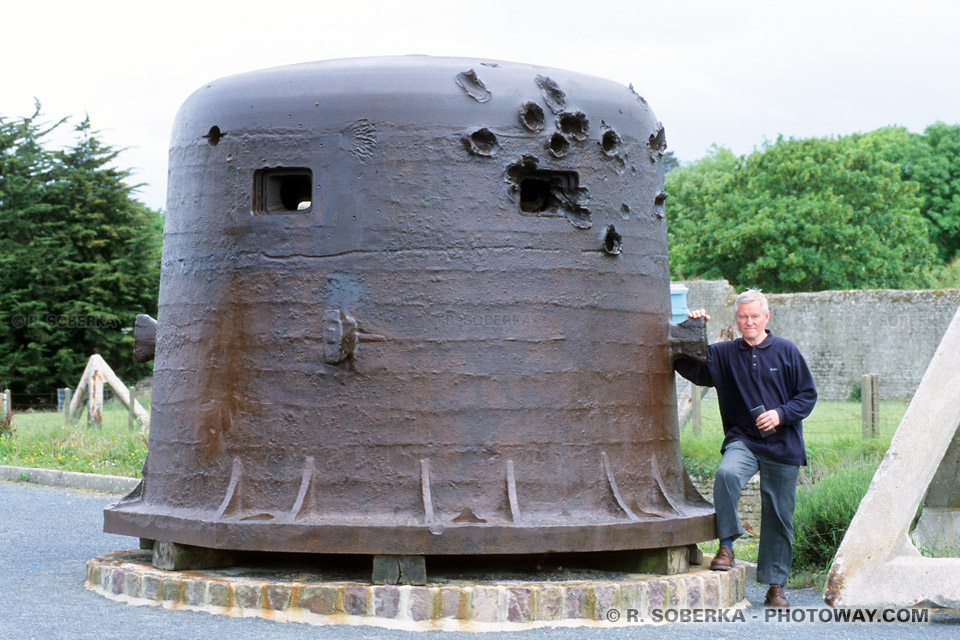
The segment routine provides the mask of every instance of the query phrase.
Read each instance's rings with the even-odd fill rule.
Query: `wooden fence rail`
[[[84,398],[87,398],[88,423],[100,427],[102,423],[103,397],[103,385],[107,384],[113,391],[116,396],[128,409],[132,416],[130,420],[131,427],[138,420],[143,430],[149,424],[150,415],[135,398],[135,393],[131,393],[132,388],[128,388],[116,375],[111,368],[100,355],[94,354],[90,358],[68,406],[67,413],[67,420],[75,423]]]

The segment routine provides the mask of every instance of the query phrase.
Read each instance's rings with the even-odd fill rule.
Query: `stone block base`
[[[728,572],[713,572],[701,567],[686,573],[667,576],[643,574],[611,574],[611,579],[575,579],[544,582],[510,580],[490,581],[437,578],[425,586],[379,585],[343,580],[311,580],[305,572],[282,573],[265,580],[260,570],[256,578],[243,576],[237,569],[180,572],[158,571],[151,566],[151,553],[142,551],[116,551],[88,561],[86,587],[112,599],[134,604],[151,604],[237,616],[253,616],[314,624],[358,624],[415,630],[439,629],[481,631],[510,630],[547,626],[624,626],[651,621],[654,610],[683,609],[727,610],[745,605],[746,570],[741,565]]]

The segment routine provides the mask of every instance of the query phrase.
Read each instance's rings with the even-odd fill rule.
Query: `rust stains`
[[[243,358],[249,344],[247,325],[249,310],[243,302],[246,288],[236,275],[221,286],[217,304],[201,330],[201,341],[209,344],[209,366],[202,367],[198,372],[198,387],[204,391],[194,434],[208,457],[215,458],[227,451],[228,438],[241,414],[241,406],[251,379],[251,369],[244,365]]]

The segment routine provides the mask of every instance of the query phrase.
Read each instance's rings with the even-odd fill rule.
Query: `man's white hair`
[[[759,290],[755,289],[747,289],[747,290],[739,294],[735,301],[734,310],[734,319],[738,313],[739,307],[742,304],[746,304],[757,301],[761,301],[761,310],[763,314],[769,313],[769,305],[767,297]]]

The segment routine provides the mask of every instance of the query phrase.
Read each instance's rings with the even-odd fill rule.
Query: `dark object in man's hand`
[[[762,404],[750,410],[751,417],[753,418],[755,426],[756,424],[756,420],[766,411],[765,406]],[[776,432],[776,429],[764,430],[758,428],[758,429],[762,438],[768,437]]]

